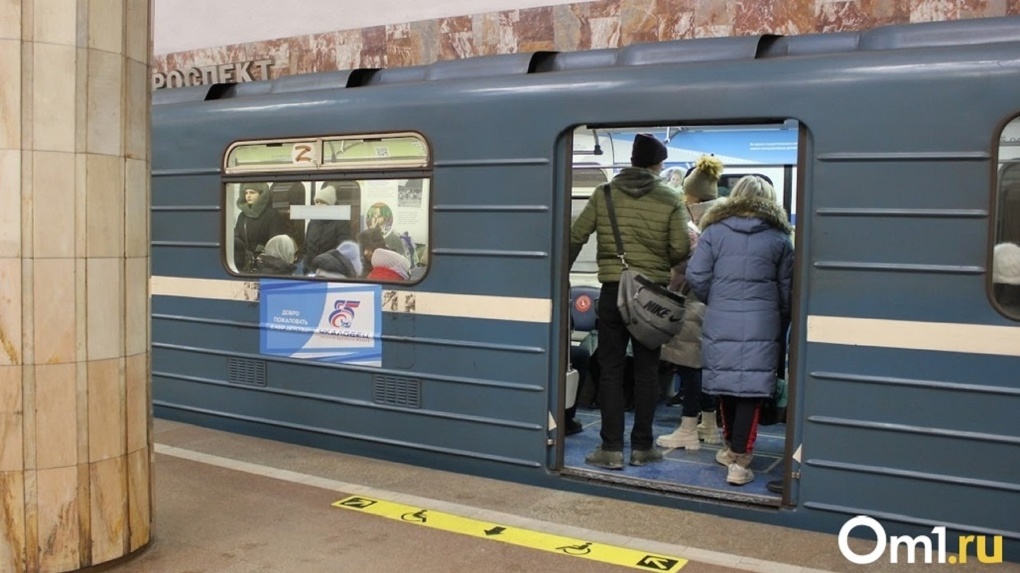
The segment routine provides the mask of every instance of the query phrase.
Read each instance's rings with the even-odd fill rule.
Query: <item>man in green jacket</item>
[[[622,469],[624,442],[624,377],[627,347],[631,342],[634,365],[634,422],[632,430],[630,465],[639,466],[662,459],[662,453],[655,448],[652,427],[659,394],[658,367],[660,348],[648,348],[632,338],[616,304],[622,265],[618,255],[602,186],[594,190],[588,203],[572,225],[570,243],[570,265],[574,262],[592,232],[596,232],[598,277],[602,284],[598,306],[598,348],[596,352],[600,367],[599,394],[602,424],[600,435],[603,443],[585,458],[587,464],[609,469]],[[665,285],[670,282],[670,269],[688,256],[690,247],[687,228],[688,215],[677,192],[667,185],[660,176],[667,153],[665,145],[651,134],[637,134],[634,140],[630,167],[622,169],[609,184],[615,213],[628,265],[652,281]]]

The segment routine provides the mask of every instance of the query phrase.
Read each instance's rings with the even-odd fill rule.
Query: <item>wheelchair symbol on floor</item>
[[[427,522],[427,510],[423,509],[413,513],[406,513],[401,516],[401,519],[405,521],[422,523],[423,524]]]
[[[591,553],[590,547],[593,543],[588,542],[581,545],[572,545],[560,547],[557,547],[556,550],[564,552],[565,554],[578,556],[581,555],[585,555]]]

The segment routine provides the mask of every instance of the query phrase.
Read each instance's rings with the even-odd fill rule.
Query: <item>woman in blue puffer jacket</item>
[[[699,299],[706,302],[707,309],[703,324],[702,358],[703,362],[703,392],[720,396],[726,446],[715,458],[728,467],[727,482],[741,486],[754,480],[750,466],[762,399],[770,396],[775,388],[785,325],[789,324],[793,270],[792,229],[771,185],[759,176],[746,176],[734,185],[729,201],[709,210],[701,220],[702,236],[685,272],[688,284]]]

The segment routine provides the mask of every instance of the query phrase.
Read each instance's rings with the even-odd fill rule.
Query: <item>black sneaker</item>
[[[623,461],[623,455],[622,451],[611,451],[603,450],[600,445],[591,453],[586,456],[585,461],[587,464],[613,470],[622,470],[624,466]]]
[[[766,487],[770,492],[781,495],[783,492],[783,480],[774,480],[776,481],[771,481],[766,484]]]
[[[649,463],[657,462],[663,460],[663,453],[654,446],[648,450],[632,450],[630,457],[630,465],[635,466],[643,466]]]
[[[574,419],[566,420],[564,432],[566,436],[577,434],[583,431],[583,425]]]

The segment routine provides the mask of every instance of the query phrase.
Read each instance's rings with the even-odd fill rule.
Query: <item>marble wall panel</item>
[[[52,365],[35,365],[35,398],[34,402],[35,422],[35,440],[33,446],[35,450],[36,462],[35,467],[42,469],[69,467],[75,467],[78,462],[78,430],[80,423],[87,428],[88,420],[79,414],[78,409],[76,375],[76,363]]]
[[[124,335],[124,268],[123,259],[109,258],[105,259],[89,259],[86,265],[87,311],[87,355],[89,360],[101,360],[121,357],[123,353]]]
[[[128,470],[128,507],[129,551],[134,551],[147,543],[150,535],[152,505],[150,474],[151,466],[149,462],[150,449],[144,448],[131,453],[127,456]]]
[[[87,365],[87,400],[89,451],[88,462],[96,462],[124,456],[126,452],[126,441],[127,421],[125,401],[126,396],[125,365],[124,359],[115,359],[90,361]]]
[[[127,541],[128,497],[127,458],[123,456],[90,464],[90,489],[91,545],[92,559],[94,563],[102,563],[124,555]]]
[[[22,0],[26,4],[31,4],[31,21],[32,31],[30,40],[34,42],[67,46],[75,46],[77,42],[77,28],[78,0]]]
[[[34,259],[33,264],[33,302],[32,306],[34,349],[34,360],[36,364],[52,364],[73,363],[77,356],[77,333],[75,321],[71,317],[75,315],[76,308],[75,295],[76,275],[74,259],[59,258],[61,259]]]
[[[86,252],[88,257],[103,257],[118,258],[124,256],[124,216],[125,200],[124,177],[124,159],[118,156],[94,154],[88,154],[86,165],[86,225],[87,247]]]
[[[33,100],[32,105],[31,148],[37,150],[75,152],[76,107],[78,82],[74,80],[77,70],[75,48],[63,45],[34,43],[31,48],[33,57],[31,91]]]
[[[88,28],[87,33],[87,48],[119,54],[122,52],[122,44],[124,37],[124,8],[125,0],[88,0],[87,13]]]
[[[23,408],[23,383],[21,366],[0,366],[0,473],[24,470],[23,439],[24,441],[23,428],[24,415]],[[0,556],[0,563],[4,562]]]
[[[21,87],[19,82],[5,81],[0,83],[0,150],[18,149],[21,137]],[[0,39],[0,77],[7,78],[21,77],[22,72],[21,63],[23,45],[18,39]],[[0,7],[0,34],[4,26],[2,13],[4,9]],[[3,203],[8,206],[12,203]]]
[[[683,38],[770,34],[791,35],[866,29],[887,24],[1020,14],[1020,0],[741,0],[599,0],[570,4],[476,14],[353,30],[348,30],[227,47],[160,55],[154,58],[154,70],[167,71],[198,65],[271,57],[275,63],[271,76],[338,70],[423,65],[442,60],[511,53],[541,51],[569,51],[620,47],[636,43],[674,40]]]
[[[78,467],[73,466],[36,471],[38,540],[38,561],[40,570],[49,571],[69,571],[79,568],[80,558],[79,542],[80,538],[78,499]]]
[[[14,573],[22,573],[26,571],[25,554],[25,528],[24,477],[21,471],[7,472],[0,471],[0,571]]]
[[[20,285],[22,284],[22,263],[20,259],[14,258],[0,258],[0,284],[10,285],[10,288],[0,289],[0,366],[13,365],[23,364],[22,329],[22,294]]]

